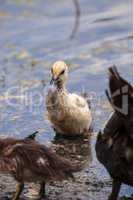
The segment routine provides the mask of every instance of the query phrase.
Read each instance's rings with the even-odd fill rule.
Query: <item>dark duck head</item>
[[[119,123],[120,121],[123,123],[127,133],[132,140],[133,138],[133,88],[131,84],[122,77],[120,75],[118,72],[116,67],[114,66],[109,68],[109,93],[106,89],[106,93],[109,100],[113,108],[115,113],[119,116]]]

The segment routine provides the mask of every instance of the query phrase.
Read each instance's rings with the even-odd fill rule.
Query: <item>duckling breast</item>
[[[47,100],[46,102],[48,114],[48,117],[52,123],[52,124],[58,133],[65,134],[77,134],[79,135],[80,134],[88,131],[92,120],[91,115],[87,102],[84,98],[74,94],[67,93],[67,92],[68,91],[64,90],[60,92],[57,91],[51,92],[47,95]],[[50,106],[48,106],[49,103]]]

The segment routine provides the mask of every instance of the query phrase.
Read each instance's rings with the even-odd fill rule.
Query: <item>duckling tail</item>
[[[54,174],[56,174],[54,175],[60,178],[58,179],[65,179],[72,178],[72,179],[74,178],[73,173],[74,173],[78,172],[82,170],[84,166],[83,164],[78,162],[79,163],[73,163],[69,160],[58,155],[50,149],[46,147],[43,146],[43,153],[45,153],[45,158],[46,156],[49,164],[49,166],[50,166],[48,170],[49,170]],[[45,168],[46,170],[46,167]]]
[[[35,131],[35,132],[27,136],[25,139],[30,139],[35,140],[36,136],[39,132],[40,131]]]

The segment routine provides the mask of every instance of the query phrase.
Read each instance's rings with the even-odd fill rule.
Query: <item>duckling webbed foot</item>
[[[12,199],[13,200],[18,200],[22,191],[23,191],[24,185],[23,183],[18,183],[16,187],[16,192]]]
[[[45,198],[46,198],[45,186],[45,182],[42,182],[41,185],[39,195],[39,199],[41,200]]]
[[[117,200],[121,186],[121,182],[117,180],[113,180],[112,191],[111,195],[109,196],[108,200]]]

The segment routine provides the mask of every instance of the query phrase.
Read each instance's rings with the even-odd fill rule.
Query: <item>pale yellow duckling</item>
[[[65,86],[68,78],[68,67],[65,62],[61,61],[56,61],[52,67],[51,71],[52,75],[51,86],[46,97],[46,107],[48,112],[47,114],[49,119],[52,124],[53,128],[55,129],[56,133],[67,136],[83,135],[87,135],[92,121],[91,112],[88,105],[87,100],[83,97],[73,93],[74,94],[68,93]]]

